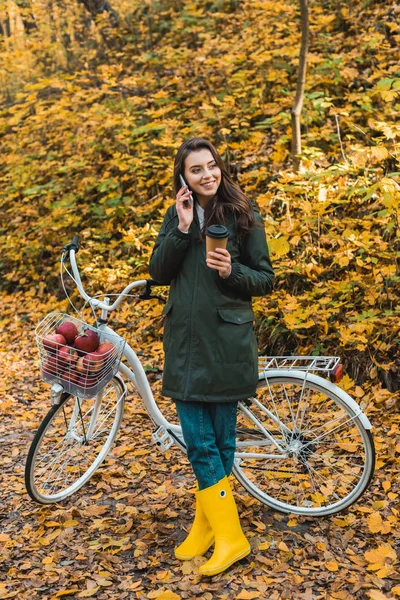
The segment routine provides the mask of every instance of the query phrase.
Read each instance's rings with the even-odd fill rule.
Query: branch
[[[296,172],[300,165],[299,155],[301,154],[301,136],[300,117],[303,105],[305,84],[306,80],[306,74],[307,56],[309,44],[309,23],[308,0],[299,0],[300,4],[301,18],[301,29],[302,33],[301,42],[298,74],[295,100],[291,111],[292,121],[292,155]]]

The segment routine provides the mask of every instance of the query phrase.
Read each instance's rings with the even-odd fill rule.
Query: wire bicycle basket
[[[104,332],[76,318],[64,313],[52,312],[45,317],[37,326],[35,330],[40,362],[42,378],[46,383],[58,383],[69,393],[84,398],[90,398],[97,395],[106,384],[117,373],[126,342],[124,338],[114,333]],[[87,336],[91,336],[94,344],[97,344],[97,349],[87,352],[74,346],[74,342],[68,343],[64,337],[65,343],[59,338],[55,338],[57,328],[64,323],[72,323],[78,331],[78,337],[85,331]]]

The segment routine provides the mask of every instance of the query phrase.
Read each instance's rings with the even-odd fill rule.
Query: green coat
[[[224,402],[244,399],[255,394],[258,378],[258,349],[253,327],[254,316],[251,300],[252,296],[261,296],[271,292],[274,275],[269,257],[264,228],[255,228],[241,240],[240,247],[236,231],[236,221],[233,213],[228,216],[225,225],[229,232],[227,248],[231,255],[232,271],[227,279],[220,278],[218,271],[209,268],[206,263],[205,242],[196,240],[201,232],[196,209],[188,235],[178,230],[178,217],[175,204],[168,208],[152,253],[149,269],[152,278],[162,285],[170,285],[169,297],[163,311],[164,319],[164,330],[163,343],[165,355],[162,390],[164,396],[186,401]],[[263,223],[257,208],[253,204],[256,220]]]

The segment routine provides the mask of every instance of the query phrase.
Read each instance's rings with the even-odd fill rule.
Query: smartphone
[[[187,186],[187,184],[182,176],[183,175],[179,175],[182,186]],[[193,198],[191,194],[190,195],[190,205],[193,206]],[[184,202],[185,208],[189,208],[189,205],[187,201]],[[189,189],[188,187],[188,191],[190,191]]]

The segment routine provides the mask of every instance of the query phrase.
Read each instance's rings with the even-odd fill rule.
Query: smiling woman
[[[273,275],[262,219],[256,207],[232,180],[218,152],[210,142],[201,138],[192,138],[182,144],[176,155],[174,169],[175,204],[167,211],[150,260],[150,274],[158,283],[170,285],[169,298],[163,312],[165,316],[163,341],[165,356],[162,393],[175,401],[189,458],[198,482],[195,520],[189,535],[175,551],[175,556],[183,561],[204,554],[215,540],[214,553],[209,561],[200,567],[201,574],[212,575],[221,572],[250,552],[250,546],[241,529],[236,507],[227,477],[231,472],[234,458],[237,402],[255,394],[258,381],[258,351],[253,326],[252,296],[266,295],[272,290]],[[205,235],[209,225],[223,225],[228,232],[227,246],[206,253]],[[181,186],[181,176],[188,184]]]

